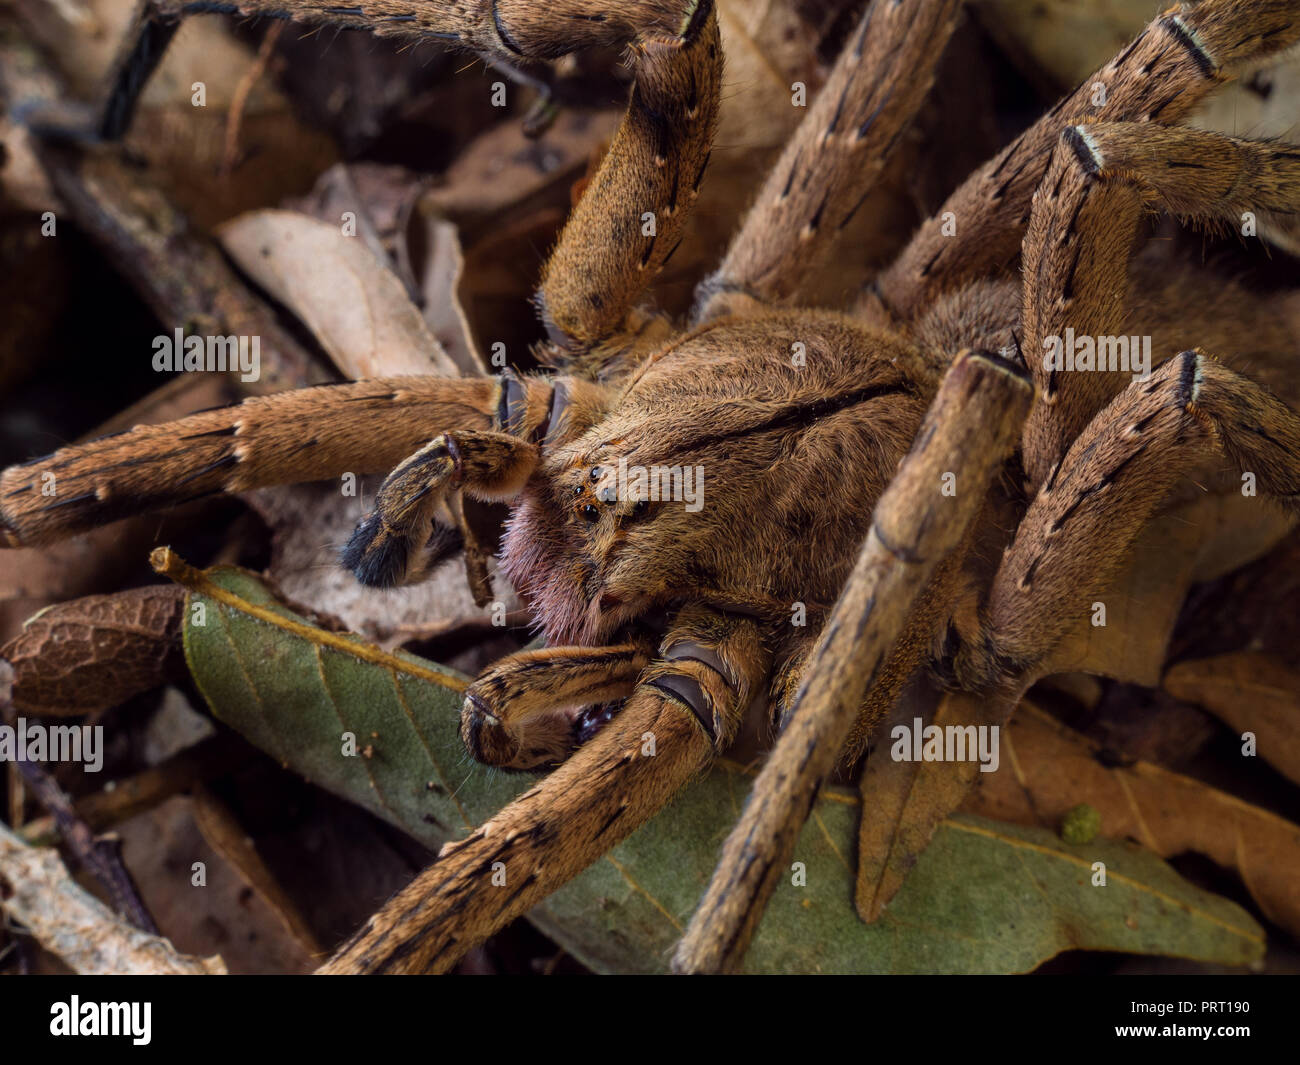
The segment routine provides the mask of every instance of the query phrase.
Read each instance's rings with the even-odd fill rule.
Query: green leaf
[[[1225,964],[1246,964],[1263,956],[1264,932],[1241,907],[1192,886],[1154,855],[1131,844],[1101,839],[1073,847],[1049,832],[962,815],[944,821],[899,894],[874,925],[863,925],[852,904],[858,803],[851,793],[827,789],[801,835],[795,858],[802,866],[803,886],[795,886],[796,870],[777,890],[745,962],[755,972],[1023,972],[1070,948],[1171,955]],[[457,723],[466,678],[411,655],[382,653],[354,637],[324,632],[282,606],[252,574],[224,567],[199,574],[171,557],[166,571],[190,587],[184,648],[193,676],[216,716],[308,780],[365,807],[433,848],[484,820],[532,782],[471,763],[459,742]],[[745,799],[752,777],[725,761],[687,789],[665,812],[530,914],[531,920],[582,961],[598,971],[662,971],[710,876],[720,846]],[[344,732],[354,733],[359,754],[343,756]],[[1095,862],[1105,863],[1106,886],[1093,886]],[[204,625],[195,624],[199,602],[204,603]]]

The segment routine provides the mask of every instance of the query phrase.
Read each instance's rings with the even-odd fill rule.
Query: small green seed
[[[1065,842],[1072,844],[1086,844],[1095,838],[1101,828],[1101,815],[1097,809],[1083,802],[1069,810],[1064,816],[1061,826],[1060,835]]]

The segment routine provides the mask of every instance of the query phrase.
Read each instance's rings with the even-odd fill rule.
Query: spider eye
[[[590,523],[598,522],[600,515],[600,510],[593,504],[586,504],[583,508],[581,512],[585,520]]]
[[[648,500],[642,499],[636,502],[633,506],[630,513],[631,517],[639,517],[646,513],[649,508]]]

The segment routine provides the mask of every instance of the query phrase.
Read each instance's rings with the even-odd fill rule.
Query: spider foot
[[[562,713],[540,713],[530,716],[526,722],[513,722],[508,725],[488,704],[477,685],[468,691],[462,711],[460,734],[468,752],[475,760],[497,768],[514,771],[533,771],[556,765],[565,760],[575,748],[574,727],[567,715]]]
[[[359,524],[341,554],[341,562],[365,586],[389,588],[415,583],[427,576],[436,565],[464,546],[464,535],[448,523],[449,512],[445,495],[458,479],[460,464],[458,449],[450,434],[442,435],[400,464],[383,482],[377,494],[374,508]]]
[[[468,688],[462,711],[460,734],[469,754],[477,760],[496,767],[513,770],[534,770],[564,762],[573,752],[597,735],[617,714],[649,660],[654,645],[646,639],[603,647],[548,648],[509,656],[487,668]]]

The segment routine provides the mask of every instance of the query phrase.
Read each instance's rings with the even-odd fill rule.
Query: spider
[[[237,10],[444,38],[500,62],[546,59],[588,44],[625,44],[636,82],[620,128],[543,269],[535,303],[547,332],[542,372],[483,379],[404,378],[353,382],[284,393],[71,447],[7,470],[0,479],[0,530],[9,545],[42,544],[116,518],[209,493],[391,470],[342,557],[364,583],[387,586],[418,580],[466,541],[461,495],[510,505],[500,567],[528,602],[548,644],[490,665],[467,690],[460,733],[474,758],[510,770],[560,766],[467,837],[451,844],[343,946],[324,972],[441,971],[628,836],[735,739],[748,714],[767,715],[779,735],[672,963],[682,973],[736,968],[824,778],[857,756],[910,677],[926,668],[1004,720],[1051,651],[1118,568],[1170,491],[1184,476],[1232,464],[1293,512],[1300,497],[1300,418],[1265,386],[1283,388],[1298,336],[1279,305],[1139,246],[1154,207],[1207,224],[1300,208],[1300,150],[1177,126],[1213,88],[1300,38],[1300,0],[1208,0],[1162,13],[1120,54],[963,183],[847,311],[793,307],[795,283],[831,245],[865,197],[926,92],[958,13],[958,0],[872,0],[683,325],[636,304],[679,240],[708,163],[723,61],[713,0],[559,0],[540,6],[521,0],[365,0],[357,7],[251,0]],[[120,133],[143,76],[182,13],[223,6],[166,0],[153,6],[99,128]],[[1149,373],[1044,360],[1059,338],[1148,333],[1157,357]],[[702,507],[627,488],[629,469],[705,473]],[[1199,349],[1247,359],[1261,385]],[[513,871],[506,892],[487,886],[496,861]]]

